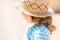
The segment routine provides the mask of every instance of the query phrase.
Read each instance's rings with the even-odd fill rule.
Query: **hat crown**
[[[42,13],[47,11],[48,10],[48,6],[49,2],[48,0],[25,0],[23,3],[23,7],[28,11],[34,13]]]

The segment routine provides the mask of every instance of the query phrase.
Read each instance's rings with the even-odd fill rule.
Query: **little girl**
[[[50,34],[52,34],[52,33],[55,29],[55,28],[52,24],[52,17],[51,16],[41,17],[37,17],[31,16],[32,20],[34,24],[33,26],[28,29],[28,31],[27,36],[28,40],[50,40]]]
[[[28,30],[27,35],[27,40],[50,40],[50,34],[52,34],[52,32],[56,29],[55,26],[52,25],[52,18],[51,14],[53,13],[51,9],[48,7],[49,1],[47,0],[24,0],[26,1],[22,2],[22,9],[21,13],[23,13],[23,15],[26,20],[34,23],[34,25],[29,28],[28,28],[27,32]],[[20,7],[20,9],[21,9],[21,8]]]

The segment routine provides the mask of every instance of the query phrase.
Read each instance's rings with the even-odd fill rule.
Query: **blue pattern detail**
[[[30,40],[50,40],[50,33],[48,29],[47,29],[45,25],[41,25],[43,26],[40,25],[38,26],[33,26],[28,29],[27,35],[27,39]]]

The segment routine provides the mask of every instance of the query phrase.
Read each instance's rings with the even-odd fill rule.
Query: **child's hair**
[[[56,29],[55,26],[52,25],[52,17],[51,16],[43,17],[36,17],[32,16],[32,22],[35,18],[36,22],[38,22],[38,25],[43,25],[41,24],[45,25],[46,25],[46,26],[52,35],[52,32]]]

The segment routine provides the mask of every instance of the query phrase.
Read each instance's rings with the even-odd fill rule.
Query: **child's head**
[[[50,10],[45,13],[46,14],[42,13],[38,13],[38,15],[36,12],[36,14],[28,12],[24,12],[23,16],[24,16],[25,19],[29,22],[33,22],[35,26],[36,25],[46,25],[46,26],[49,30],[51,34],[53,30],[54,31],[56,29],[52,24],[52,18],[51,14],[53,13],[51,9],[49,9]]]
[[[33,23],[37,23],[37,25],[39,25],[44,24],[42,25],[47,25],[51,24],[52,18],[51,16],[42,17],[38,17],[30,16],[32,17],[32,21]]]

